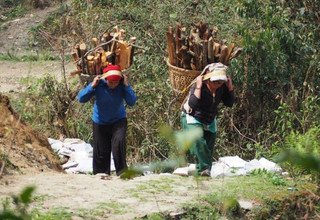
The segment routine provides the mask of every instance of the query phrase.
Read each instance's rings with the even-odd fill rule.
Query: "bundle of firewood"
[[[186,28],[179,23],[177,24],[175,28],[169,27],[167,34],[168,61],[171,65],[185,69],[201,71],[205,66],[211,63],[220,62],[226,65],[229,65],[231,60],[238,56],[241,52],[243,48],[236,47],[234,43],[227,44],[227,40],[217,40],[217,28],[209,28],[207,23],[200,22],[195,24],[190,33],[189,36],[186,36]]]
[[[70,73],[71,75],[80,74],[93,75],[97,75],[102,74],[103,68],[110,64],[115,64],[120,65],[121,69],[124,70],[128,69],[133,63],[134,48],[134,44],[136,40],[135,36],[130,38],[129,42],[124,41],[125,35],[125,31],[122,29],[119,30],[116,26],[112,32],[106,32],[98,38],[92,38],[90,45],[85,43],[76,44],[73,49],[72,56],[76,64],[77,70]],[[87,48],[92,45],[91,49]]]

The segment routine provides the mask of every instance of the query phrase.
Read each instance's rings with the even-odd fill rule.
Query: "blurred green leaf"
[[[186,152],[196,141],[197,140],[203,136],[203,130],[199,127],[194,127],[194,128],[187,130],[180,131],[176,132],[175,136],[176,140],[176,144],[180,149],[181,152]]]
[[[26,187],[22,192],[20,195],[21,202],[25,204],[27,204],[31,202],[32,194],[34,192],[35,188],[34,186],[28,186],[30,187]]]
[[[276,161],[280,162],[281,163],[288,162],[293,165],[296,166],[300,167],[300,168],[312,171],[316,171],[316,172],[320,173],[320,159],[319,155],[313,155],[309,153],[303,153],[293,149],[287,149],[289,150],[285,150],[276,157]]]
[[[142,174],[141,170],[137,169],[133,167],[131,167],[129,168],[120,175],[120,178],[123,179],[132,179],[138,176],[141,176]]]

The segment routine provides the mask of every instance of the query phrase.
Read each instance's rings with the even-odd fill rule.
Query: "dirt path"
[[[36,55],[36,48],[32,46],[32,41],[30,45],[30,29],[38,25],[55,10],[61,5],[57,4],[43,9],[32,9],[22,17],[7,21],[0,26],[0,54],[10,54],[16,56],[31,54]],[[25,89],[28,85],[28,78],[30,79],[39,78],[47,74],[56,76],[57,78],[62,77],[62,71],[61,62],[57,61],[26,62],[25,62],[5,61],[0,61],[0,93],[19,92]],[[70,64],[66,64],[67,73],[74,69],[74,65]]]
[[[50,173],[45,173],[21,175],[15,176],[8,176],[0,181],[0,199],[20,192],[25,186],[36,185],[35,202],[31,205],[35,208],[38,208],[44,211],[63,208],[77,216],[92,217],[97,213],[105,219],[132,219],[136,217],[142,217],[148,214],[156,212],[170,212],[177,211],[183,203],[191,201],[199,196],[209,192],[216,184],[223,184],[219,181],[211,179],[204,179],[199,183],[192,177],[183,177],[171,175],[152,175],[137,177],[131,180],[123,180],[116,176],[111,176],[111,180],[102,180],[99,176],[72,174]]]
[[[44,9],[36,9],[30,10],[24,17],[13,19],[15,20],[10,20],[4,23],[0,27],[0,54],[3,53],[3,54],[8,53],[19,55],[27,54],[32,52],[32,46],[35,46],[36,42],[31,42],[30,38],[30,34],[29,32],[31,28],[36,26],[43,22],[48,15],[53,11],[57,9],[58,5],[52,7],[48,7]]]
[[[48,74],[48,75],[52,75],[60,79],[62,78],[62,66],[61,62],[57,61],[20,62],[10,61],[0,61],[0,92],[4,93],[13,92],[20,92],[28,86],[28,82],[31,83],[33,82],[35,78],[39,78],[43,77]],[[71,71],[76,67],[71,63],[67,63],[65,66],[67,75]]]

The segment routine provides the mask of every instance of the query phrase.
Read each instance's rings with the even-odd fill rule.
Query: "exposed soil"
[[[19,62],[9,61],[0,61],[0,93],[19,92],[23,91],[29,86],[28,82],[33,83],[35,78],[40,78],[46,75],[50,75],[54,76],[58,79],[62,79],[62,63],[58,61]],[[66,73],[71,72],[75,68],[72,63],[68,63],[65,65]],[[23,78],[25,82],[23,84]]]
[[[31,41],[30,34],[30,29],[40,24],[44,21],[47,16],[53,11],[57,9],[58,5],[41,9],[33,9],[28,12],[25,16],[4,22],[0,27],[0,54],[10,53],[17,55],[30,54],[30,52],[35,53],[36,47],[36,43]]]
[[[46,137],[42,136],[34,131],[20,119],[19,115],[14,112],[10,105],[9,100],[7,97],[0,94],[0,151],[1,155],[4,155],[8,158],[1,163],[10,162],[13,167],[21,171],[25,172],[34,170],[35,171],[51,170],[52,169],[57,170],[61,170],[57,156],[53,153]]]
[[[0,185],[0,199],[6,196],[19,193],[24,186],[36,185],[35,202],[32,203],[33,208],[38,208],[43,211],[63,208],[77,216],[82,216],[86,219],[91,216],[94,219],[133,219],[136,217],[142,217],[152,213],[165,212],[175,212],[181,209],[183,203],[189,202],[210,191],[218,184],[224,183],[207,179],[198,184],[196,180],[192,177],[186,177],[157,175],[153,175],[137,177],[131,180],[123,180],[113,175],[109,180],[103,180],[98,176],[75,174],[63,174],[46,172],[33,175],[21,175],[12,177],[6,176]],[[99,213],[98,215],[93,213]]]

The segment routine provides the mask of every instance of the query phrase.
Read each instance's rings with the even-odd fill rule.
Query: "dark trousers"
[[[126,139],[127,121],[126,117],[110,125],[100,125],[93,122],[93,174],[102,173],[110,174],[111,157],[111,153],[112,153],[116,170],[116,174],[119,175],[127,168],[126,159]]]

